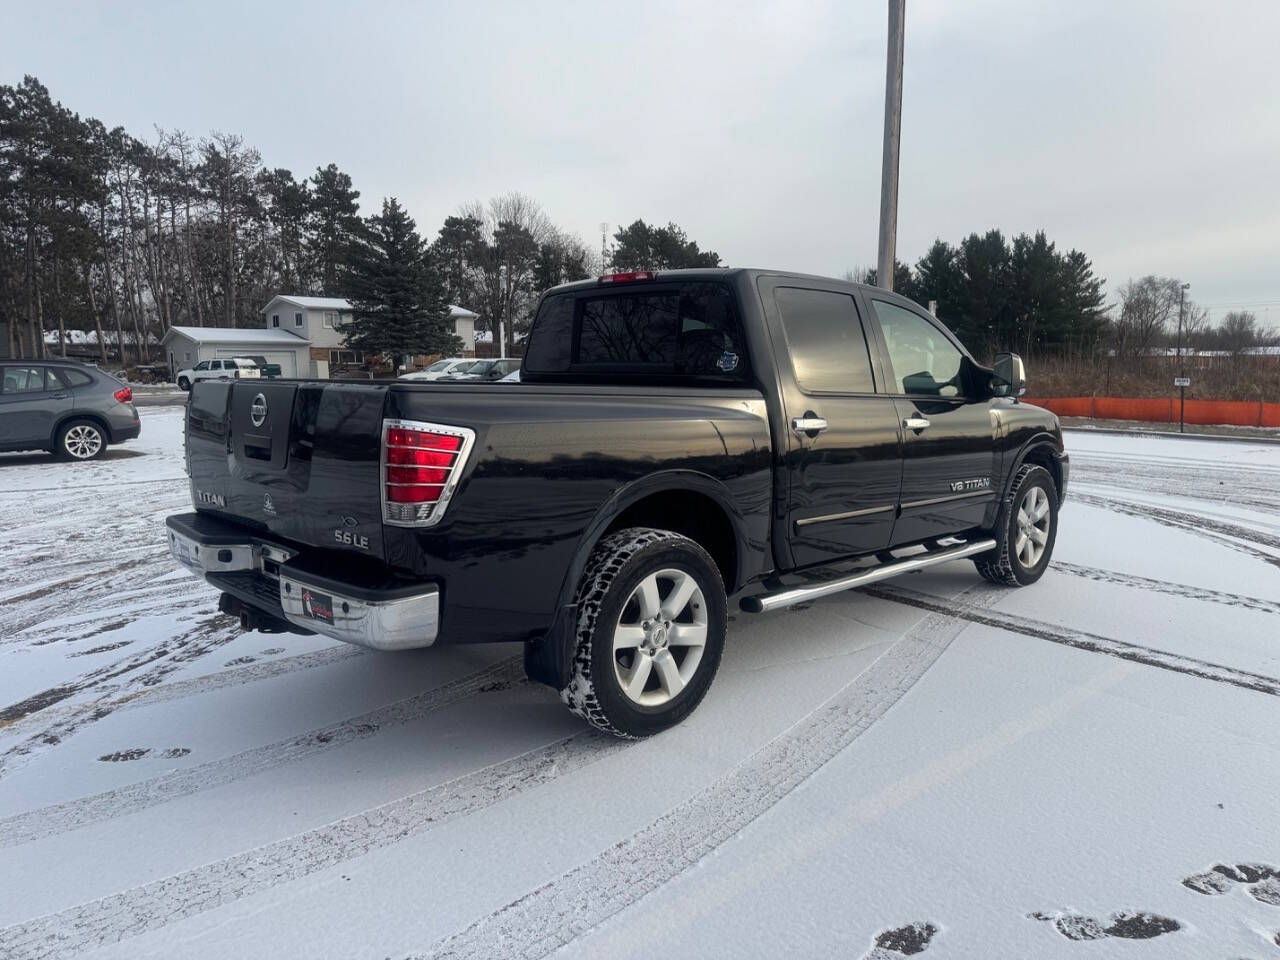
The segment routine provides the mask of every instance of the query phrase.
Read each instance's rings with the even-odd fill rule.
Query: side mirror
[[[994,396],[1020,397],[1026,393],[1026,380],[1024,364],[1020,356],[1014,353],[1000,353],[996,358],[993,366],[992,387]]]

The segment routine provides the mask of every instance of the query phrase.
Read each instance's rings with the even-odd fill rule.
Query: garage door
[[[281,377],[297,377],[297,354],[293,351],[277,351],[265,350],[255,347],[239,348],[219,348],[215,355],[219,357],[255,356],[263,357],[268,363],[277,364],[281,367]]]

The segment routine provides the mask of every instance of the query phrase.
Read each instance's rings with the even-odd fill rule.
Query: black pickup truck
[[[812,276],[747,269],[620,273],[553,288],[542,297],[527,344],[521,384],[302,381],[198,381],[187,404],[186,454],[195,511],[166,518],[173,557],[222,591],[221,608],[255,630],[318,633],[385,651],[447,643],[521,642],[528,675],[557,689],[570,709],[601,729],[623,736],[646,736],[678,722],[698,705],[716,674],[725,640],[729,596],[748,612],[763,612],[947,561],[970,557],[987,579],[1016,586],[1034,583],[1049,563],[1070,467],[1056,416],[1023,402],[1023,363],[1011,353],[982,368],[942,324],[911,301],[876,288]]]

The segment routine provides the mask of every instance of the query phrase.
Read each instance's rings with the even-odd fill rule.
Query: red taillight
[[[450,452],[402,447],[393,447],[389,446],[387,452],[387,463],[393,465],[447,467],[452,465],[454,454]]]
[[[387,466],[387,480],[388,484],[442,484],[446,482],[450,473],[449,468],[405,466]]]
[[[131,402],[132,398],[132,393],[131,388],[126,386],[114,392],[113,396],[118,402],[123,403]]]
[[[429,526],[439,521],[475,435],[470,429],[409,421],[388,421],[385,430],[383,466],[383,493],[384,523],[403,526]]]
[[[634,271],[630,272],[626,272],[603,275],[598,278],[598,282],[603,283],[616,283],[655,279],[657,275],[655,271]]]
[[[401,428],[389,428],[387,432],[387,446],[392,447],[404,447],[427,448],[439,450],[455,451],[459,449],[462,443],[462,436],[438,433],[420,430]]]

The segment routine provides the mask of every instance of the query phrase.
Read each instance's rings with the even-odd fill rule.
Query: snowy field
[[[994,958],[1266,958],[1280,954],[1280,446],[1069,433],[1074,475],[1051,570],[1034,588],[989,588],[966,561],[770,616],[735,615],[720,674],[703,706],[683,726],[645,743],[620,743],[588,731],[543,687],[524,682],[515,647],[372,654],[322,639],[245,633],[217,611],[214,591],[172,565],[162,541],[162,518],[189,505],[181,458],[181,408],[144,408],[142,437],[91,465],[57,463],[42,455],[0,455],[0,957],[187,958],[581,957]]]

